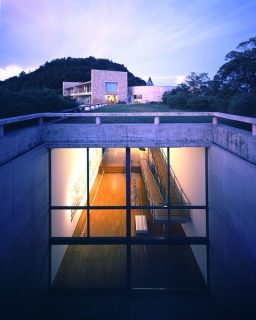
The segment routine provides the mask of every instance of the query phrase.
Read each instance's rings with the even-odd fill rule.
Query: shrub
[[[71,108],[75,108],[77,105],[75,101],[68,97],[64,97],[57,94],[54,90],[46,89],[28,89],[15,92],[5,89],[0,89],[0,117],[7,117],[14,116],[31,113],[58,111],[65,109]]]
[[[171,108],[178,109],[186,109],[187,107],[187,94],[182,92],[180,92],[175,95],[170,94],[170,93],[168,94],[166,99],[167,103],[167,105],[171,107]]]
[[[231,113],[243,115],[247,115],[256,116],[256,94],[254,93],[255,94],[236,93],[232,98],[229,104],[228,112]]]

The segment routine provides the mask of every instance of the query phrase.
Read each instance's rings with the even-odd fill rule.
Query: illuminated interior
[[[106,103],[110,104],[114,104],[118,102],[118,95],[114,94],[107,94],[106,93],[105,98]]]
[[[63,245],[52,245],[51,252],[51,277],[53,288],[72,287],[99,288],[97,281],[93,282],[93,264],[100,264],[103,256],[109,256],[109,267],[115,270],[116,266],[116,259],[120,259],[119,264],[123,269],[118,271],[121,279],[117,287],[123,288],[127,285],[124,274],[127,274],[127,268],[133,270],[131,284],[134,288],[141,287],[172,287],[197,286],[201,287],[207,285],[207,274],[206,217],[207,211],[205,182],[206,178],[205,161],[205,148],[197,148],[75,148],[51,150],[51,237],[61,239]],[[181,279],[175,283],[174,278],[179,279],[178,274],[165,284],[161,277],[151,281],[155,264],[150,260],[156,255],[160,261],[166,259],[166,274],[168,278],[168,266],[175,263],[184,266],[184,272],[191,273],[191,277],[187,277],[186,283]],[[146,265],[149,270],[150,278],[144,277],[144,282],[139,281],[135,275],[140,271],[141,264]],[[86,243],[78,245],[69,244],[68,238],[79,239],[84,238]],[[182,246],[174,246],[171,241],[163,243],[163,239],[168,240],[179,237]],[[81,270],[81,261],[87,264],[88,274],[84,274]],[[67,284],[67,279],[72,278],[72,269],[76,269],[75,273],[80,275]],[[186,239],[200,238],[202,243],[195,244]],[[105,287],[116,287],[115,282],[107,281]],[[187,259],[192,266],[190,271],[186,269]],[[152,246],[152,240],[159,248],[159,252],[155,250],[156,246]],[[126,255],[126,249],[130,251],[129,260]],[[129,245],[131,237],[134,242],[134,246]],[[98,247],[93,245],[94,241],[102,245]],[[111,238],[115,245],[108,245]],[[93,283],[89,283],[87,277],[91,279]],[[145,245],[140,245],[143,240]]]

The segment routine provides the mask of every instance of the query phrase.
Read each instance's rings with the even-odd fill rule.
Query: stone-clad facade
[[[112,96],[113,102],[117,102],[121,101],[123,102],[127,102],[127,94],[128,90],[127,83],[127,72],[112,71],[102,70],[91,70],[92,93],[92,103],[96,103],[94,104],[105,102],[110,102]],[[106,83],[117,83],[116,90],[106,92]]]
[[[99,70],[91,69],[91,81],[87,82],[63,82],[63,96],[70,96],[76,99],[78,103],[83,104],[99,104],[108,103],[127,102],[128,86],[127,76],[127,72],[113,71],[103,70]]]

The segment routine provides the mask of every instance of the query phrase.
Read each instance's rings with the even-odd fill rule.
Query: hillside
[[[137,85],[146,85],[145,81],[135,76],[130,72],[127,69],[124,65],[113,62],[107,59],[97,59],[93,57],[83,58],[73,58],[70,57],[66,58],[57,59],[47,62],[36,70],[27,74],[23,72],[19,75],[0,82],[0,88],[16,91],[33,88],[40,89],[45,88],[52,89],[59,93],[62,93],[62,81],[77,81],[81,82],[90,81],[91,69],[109,70],[118,71],[124,71],[128,72],[128,86]]]

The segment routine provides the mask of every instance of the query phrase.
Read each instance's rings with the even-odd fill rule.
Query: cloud
[[[4,80],[14,76],[17,76],[23,71],[27,73],[31,72],[31,71],[35,70],[35,67],[23,68],[23,67],[19,65],[11,64],[12,65],[8,65],[2,68],[0,68],[0,80]]]
[[[186,78],[186,75],[178,75],[176,76],[175,77],[175,83],[178,84],[184,83]]]

